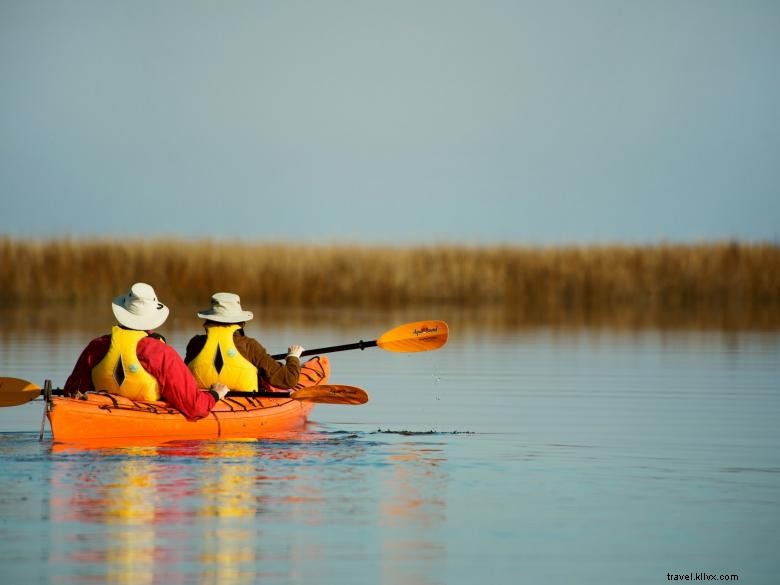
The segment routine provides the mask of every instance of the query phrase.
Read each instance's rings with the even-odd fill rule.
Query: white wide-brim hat
[[[136,330],[152,330],[162,325],[169,315],[169,308],[158,301],[154,290],[150,285],[143,283],[134,283],[128,293],[114,299],[112,303],[112,310],[119,323],[128,328]]]
[[[239,296],[232,293],[220,292],[214,294],[211,298],[211,308],[196,313],[200,318],[223,323],[239,323],[248,321],[253,318],[253,313],[242,309]]]

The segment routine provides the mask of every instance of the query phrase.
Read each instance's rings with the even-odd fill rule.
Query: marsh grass
[[[240,294],[244,303],[262,309],[397,310],[412,306],[424,306],[463,313],[491,310],[518,322],[553,319],[588,320],[590,316],[624,314],[629,320],[658,319],[672,315],[714,315],[716,319],[755,321],[774,328],[780,320],[780,245],[727,242],[679,245],[560,247],[555,248],[438,246],[407,247],[301,246],[281,244],[173,240],[131,241],[53,239],[29,240],[0,238],[0,302],[7,307],[36,305],[72,306],[105,302],[125,291],[134,280],[152,283],[164,303],[205,308],[213,291],[232,291]]]

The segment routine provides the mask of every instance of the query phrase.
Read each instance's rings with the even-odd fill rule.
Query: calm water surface
[[[558,583],[669,583],[667,574],[738,575],[740,583],[778,583],[780,572],[780,333],[563,330],[538,328],[530,331],[485,333],[453,328],[450,343],[441,351],[422,354],[392,354],[378,349],[332,354],[332,382],[362,386],[372,398],[365,406],[317,406],[305,432],[258,441],[181,441],[160,445],[86,449],[37,441],[41,402],[0,411],[0,571],[3,583],[385,583],[389,584]],[[49,334],[0,337],[0,375],[26,378],[41,385],[46,377],[61,385],[89,336],[75,330]],[[267,328],[262,338],[271,351],[282,351],[291,341],[314,347],[374,338],[381,330]],[[190,332],[168,333],[170,342],[182,352]]]

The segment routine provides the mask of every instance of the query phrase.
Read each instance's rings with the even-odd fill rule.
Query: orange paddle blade
[[[368,400],[368,395],[366,391],[358,387],[342,385],[320,385],[316,386],[306,387],[293,391],[290,397],[296,400],[320,403],[337,404],[365,404]]]
[[[16,378],[4,377],[0,377],[0,407],[14,406],[24,404],[35,399],[40,395],[41,388],[28,381]]]
[[[434,320],[432,321],[421,321],[402,325],[384,333],[377,341],[377,346],[389,351],[400,352],[418,352],[434,350],[440,348],[448,341],[448,325],[443,321]]]

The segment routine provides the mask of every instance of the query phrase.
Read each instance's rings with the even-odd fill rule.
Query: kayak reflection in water
[[[294,388],[298,383],[301,369],[300,358],[304,348],[299,345],[290,345],[284,364],[277,362],[257,340],[244,334],[245,323],[253,318],[253,313],[242,309],[239,295],[227,292],[217,292],[211,298],[211,307],[196,314],[204,320],[205,334],[196,335],[188,343],[185,360],[199,385],[205,387],[218,383],[224,384],[233,390],[250,391],[272,387],[286,389]]]
[[[219,400],[229,392],[227,385],[216,383],[207,391],[201,391],[195,379],[176,350],[165,343],[164,337],[153,331],[165,322],[169,314],[169,308],[158,301],[154,289],[146,283],[134,283],[127,294],[115,298],[112,303],[112,310],[118,322],[112,329],[110,334],[93,339],[83,351],[65,385],[65,392],[71,395],[98,389],[123,396],[132,400],[151,401],[163,400],[191,420],[205,417]]]

